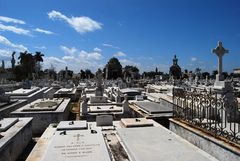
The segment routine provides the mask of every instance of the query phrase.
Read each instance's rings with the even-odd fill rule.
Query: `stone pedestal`
[[[216,93],[220,94],[222,98],[223,96],[224,108],[226,113],[226,119],[225,116],[225,114],[223,115],[224,117],[223,119],[225,122],[225,118],[226,120],[228,122],[238,122],[239,124],[240,114],[240,113],[238,109],[238,102],[235,96],[234,95],[233,88],[231,84],[231,82],[219,81],[215,81],[214,85],[214,89],[218,92]]]
[[[223,75],[219,74],[217,74],[216,77],[216,81],[223,81],[224,79]]]
[[[216,81],[214,83],[214,88],[213,86],[214,89],[220,91],[218,92],[223,92],[223,90],[224,90],[226,86],[226,82],[224,81],[220,81],[216,79]],[[217,78],[217,77],[216,76],[216,78]]]
[[[103,91],[102,87],[97,87],[95,92],[95,96],[103,96]]]

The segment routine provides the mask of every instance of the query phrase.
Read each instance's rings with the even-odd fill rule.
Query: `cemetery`
[[[223,48],[223,43],[219,41],[216,48],[212,49],[212,54],[217,55],[217,72],[210,79],[210,74],[203,74],[199,68],[194,72],[182,71],[177,55],[173,56],[172,63],[169,67],[169,73],[164,74],[156,69],[155,71],[139,73],[139,69],[135,66],[127,65],[123,68],[119,60],[113,56],[108,63],[92,73],[89,69],[83,70],[76,74],[67,65],[57,73],[54,68],[40,71],[40,62],[34,59],[42,52],[33,55],[27,52],[21,52],[19,58],[21,64],[15,67],[15,52],[13,52],[11,62],[12,68],[6,70],[3,61],[0,75],[2,73],[0,88],[0,161],[20,161],[24,160],[31,161],[76,161],[148,161],[171,160],[189,161],[194,160],[201,161],[206,160],[213,161],[217,160],[226,161],[240,161],[240,77],[235,79],[224,76],[223,57],[230,50]],[[24,56],[30,57],[34,68],[27,63],[21,62]],[[25,74],[20,75],[14,71],[18,69],[25,70]],[[17,80],[23,77],[22,81]]]

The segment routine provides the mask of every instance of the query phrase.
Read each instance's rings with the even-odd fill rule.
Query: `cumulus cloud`
[[[128,56],[124,53],[120,51],[118,51],[118,52],[113,55],[113,56],[118,57],[124,57]]]
[[[101,52],[102,50],[101,49],[96,47],[95,49],[94,47],[94,51],[97,52]]]
[[[27,50],[27,47],[23,46],[25,45],[19,44],[15,44],[10,41],[5,37],[0,35],[0,44],[4,45],[8,47],[10,47],[18,51],[23,51]]]
[[[10,58],[12,54],[13,53],[9,50],[4,49],[0,49],[0,57],[6,58]]]
[[[24,24],[26,23],[22,20],[17,19],[3,16],[0,16],[0,21],[6,22],[9,23]]]
[[[95,52],[87,52],[83,50],[81,52],[80,50],[79,57],[87,60],[98,60],[102,59],[102,57],[101,53],[97,52],[93,51]]]
[[[77,51],[77,49],[75,47],[69,48],[65,46],[60,46],[60,48],[65,54],[70,55],[74,55]]]
[[[10,31],[20,35],[30,35],[30,31],[25,29],[13,26],[10,26],[4,25],[0,23],[0,30],[5,31]]]
[[[38,28],[34,29],[34,31],[41,33],[48,34],[46,35],[55,34],[53,32],[46,30]]]
[[[60,12],[53,10],[52,11],[48,13],[48,17],[53,20],[60,20],[64,21],[78,32],[78,33],[83,34],[88,32],[92,32],[96,30],[98,30],[102,28],[102,24],[90,18],[85,16],[77,17],[68,17],[63,14]]]
[[[123,67],[124,66],[129,65],[136,66],[140,66],[140,63],[138,63],[134,61],[127,59],[121,59],[119,60]]]
[[[82,69],[90,69],[95,70],[104,66],[102,62],[101,64],[101,61],[103,57],[100,50],[96,50],[96,48],[93,49],[93,51],[88,52],[84,50],[78,50],[77,48],[73,47],[67,47],[62,45],[60,48],[64,53],[65,54],[64,56],[60,58],[54,57],[45,57],[43,64],[44,68],[48,68],[51,67],[52,64],[58,71],[65,68],[65,66],[68,66],[69,69],[74,71],[75,72],[79,72],[81,68]]]
[[[193,62],[197,61],[197,58],[196,57],[192,57],[191,60]]]
[[[72,57],[79,58],[87,60],[98,60],[102,59],[102,55],[101,52],[100,54],[101,50],[94,48],[93,51],[89,52],[88,52],[84,50],[79,51],[79,50],[74,47],[69,48],[69,47],[64,46],[60,46],[60,49],[67,55],[63,58],[68,59],[72,59]]]

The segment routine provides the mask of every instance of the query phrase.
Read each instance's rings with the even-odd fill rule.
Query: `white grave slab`
[[[153,122],[145,118],[124,118],[126,119],[121,119],[121,123],[125,126],[124,127],[128,128],[131,127],[140,127],[153,126]]]
[[[207,153],[190,143],[185,140],[172,132],[168,130],[163,127],[143,127],[141,128],[125,128],[117,129],[117,132],[131,159],[131,161],[194,161],[216,161],[218,160]]]
[[[41,100],[43,99],[39,99],[29,104],[23,108],[23,111],[55,111],[64,100],[62,99],[55,99],[49,100],[51,99],[47,99]]]
[[[64,132],[62,131],[56,131],[54,136],[51,141],[50,144],[46,150],[46,152],[44,156],[43,161],[111,161],[105,142],[102,133],[98,130],[97,133],[93,133],[92,134],[90,130],[69,130],[71,131],[66,131],[66,135],[62,135],[60,134]]]
[[[172,113],[173,110],[172,107],[167,106],[154,102],[141,101],[137,101],[133,103],[135,104],[141,109],[151,114],[166,113]]]
[[[86,129],[88,128],[87,123],[85,120],[83,121],[62,121],[58,124],[57,129],[58,130],[77,130]]]
[[[113,112],[122,112],[123,108],[121,106],[111,105],[103,105],[101,106],[89,106],[89,111],[87,112],[92,113],[98,113]]]
[[[0,121],[0,132],[2,132],[6,131],[17,122],[18,122],[18,118],[5,118],[1,120]]]
[[[73,90],[73,88],[63,88],[59,89],[56,93],[64,94],[69,93],[71,93]]]
[[[41,88],[37,87],[33,87],[30,89],[25,89],[21,88],[13,91],[11,92],[6,92],[7,95],[14,96],[27,96],[39,90]]]

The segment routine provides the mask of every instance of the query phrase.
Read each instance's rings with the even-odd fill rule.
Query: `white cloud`
[[[197,58],[196,57],[192,57],[191,60],[193,62],[197,61]]]
[[[137,66],[141,66],[139,65],[141,64],[128,59],[121,59],[119,60],[123,67],[127,65]]]
[[[62,59],[66,61],[73,60],[74,58],[74,56],[70,56],[66,55],[68,56],[63,56],[63,58]]]
[[[0,49],[0,57],[5,57],[10,58],[12,54],[12,52],[10,50]]]
[[[55,57],[43,57],[43,67],[46,68],[51,68],[49,67],[54,66],[58,72],[60,69],[64,69],[66,65],[66,61],[63,60],[59,58]]]
[[[92,52],[88,52],[83,50],[80,51],[74,47],[69,48],[65,46],[60,46],[60,49],[67,55],[63,58],[66,59],[72,59],[72,57],[79,58],[87,60],[98,60],[102,59],[101,50],[94,48]]]
[[[83,16],[79,17],[70,17],[70,18],[57,11],[53,10],[52,11],[48,13],[49,18],[53,20],[55,20],[56,19],[65,21],[67,23],[78,32],[81,34],[88,32],[92,32],[94,31],[102,28],[102,24],[88,17]]]
[[[7,26],[0,23],[0,30],[5,31],[10,31],[20,35],[30,35],[30,31],[28,30],[27,30],[13,26]]]
[[[65,54],[72,55],[76,53],[77,51],[77,49],[75,47],[69,48],[65,46],[60,46],[60,48]]]
[[[120,51],[118,51],[118,52],[113,55],[113,56],[118,57],[124,57],[128,56],[124,53]]]
[[[109,44],[105,43],[103,43],[102,46],[116,49],[121,49],[119,47]]]
[[[34,29],[34,31],[41,33],[48,34],[46,35],[55,34],[53,32],[46,30],[38,28]]]
[[[14,48],[14,49],[19,51],[23,51],[27,50],[27,46],[26,48],[24,45],[20,44],[15,44],[11,42],[5,37],[0,35],[0,44],[2,44],[9,47]]]
[[[9,23],[24,24],[26,23],[22,20],[12,18],[3,16],[0,16],[0,21],[6,22]]]
[[[101,49],[96,47],[95,49],[94,47],[94,51],[97,52],[101,52],[102,50]]]
[[[65,54],[64,56],[60,58],[54,57],[46,57],[44,60],[43,64],[44,68],[48,68],[51,67],[52,64],[56,69],[58,71],[65,68],[65,66],[68,66],[69,69],[74,71],[78,73],[80,70],[81,69],[88,69],[95,70],[104,66],[102,62],[101,62],[103,57],[101,53],[101,50],[96,50],[96,48],[93,49],[93,51],[88,52],[84,50],[78,50],[77,48],[73,47],[67,47],[62,45],[60,48],[64,53]]]
[[[98,60],[102,59],[102,57],[101,53],[97,52],[89,52],[89,53],[83,50],[81,52],[80,50],[79,57],[87,60]]]

